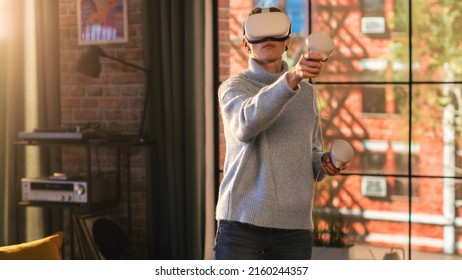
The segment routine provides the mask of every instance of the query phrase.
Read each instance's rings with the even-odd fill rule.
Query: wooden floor
[[[382,260],[386,254],[391,252],[390,248],[372,246],[368,245],[356,244],[350,250],[350,259],[357,260]],[[440,253],[433,253],[414,250],[411,253],[411,260],[462,260],[462,255],[451,255]],[[402,260],[403,257],[402,250],[394,249],[393,252],[399,255]],[[409,259],[407,248],[406,247],[404,259]]]

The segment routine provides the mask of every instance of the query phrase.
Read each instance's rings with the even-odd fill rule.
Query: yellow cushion
[[[37,240],[19,244],[0,247],[0,260],[61,260],[62,258],[61,248],[63,243],[63,232],[58,232],[54,234]]]

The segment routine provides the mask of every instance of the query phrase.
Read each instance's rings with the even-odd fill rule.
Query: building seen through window
[[[325,180],[316,187],[331,191],[333,198],[322,200],[328,204],[318,206],[336,209],[349,216],[353,222],[350,231],[357,246],[366,250],[362,256],[368,257],[367,248],[403,248],[412,259],[418,259],[421,253],[462,256],[462,67],[462,34],[459,29],[462,18],[462,3],[444,7],[445,2],[435,0],[421,1],[397,0],[357,0],[335,1],[306,0],[264,1],[229,0],[229,5],[222,3],[219,7],[219,83],[247,68],[248,55],[242,44],[242,23],[249,10],[256,6],[277,6],[287,12],[293,23],[290,46],[286,54],[288,63],[293,64],[306,49],[305,38],[310,32],[324,32],[334,39],[336,48],[316,82],[326,150],[335,139],[346,139],[355,148],[355,157],[346,174]],[[220,138],[220,171],[223,167],[224,141]]]

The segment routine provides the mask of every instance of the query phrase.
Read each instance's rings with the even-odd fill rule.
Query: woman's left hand
[[[341,166],[338,168],[335,166],[334,165],[331,158],[329,153],[324,153],[321,159],[321,166],[325,174],[326,173],[328,175],[333,176],[337,175],[343,170],[347,168],[347,166],[346,164]]]

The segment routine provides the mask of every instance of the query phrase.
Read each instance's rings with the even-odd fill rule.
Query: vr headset
[[[285,13],[281,12],[270,12],[269,8],[262,8],[262,12],[255,14],[249,16],[243,25],[243,32],[247,39],[249,43],[256,44],[267,41],[284,41],[288,38],[291,31],[291,22],[289,18]]]

